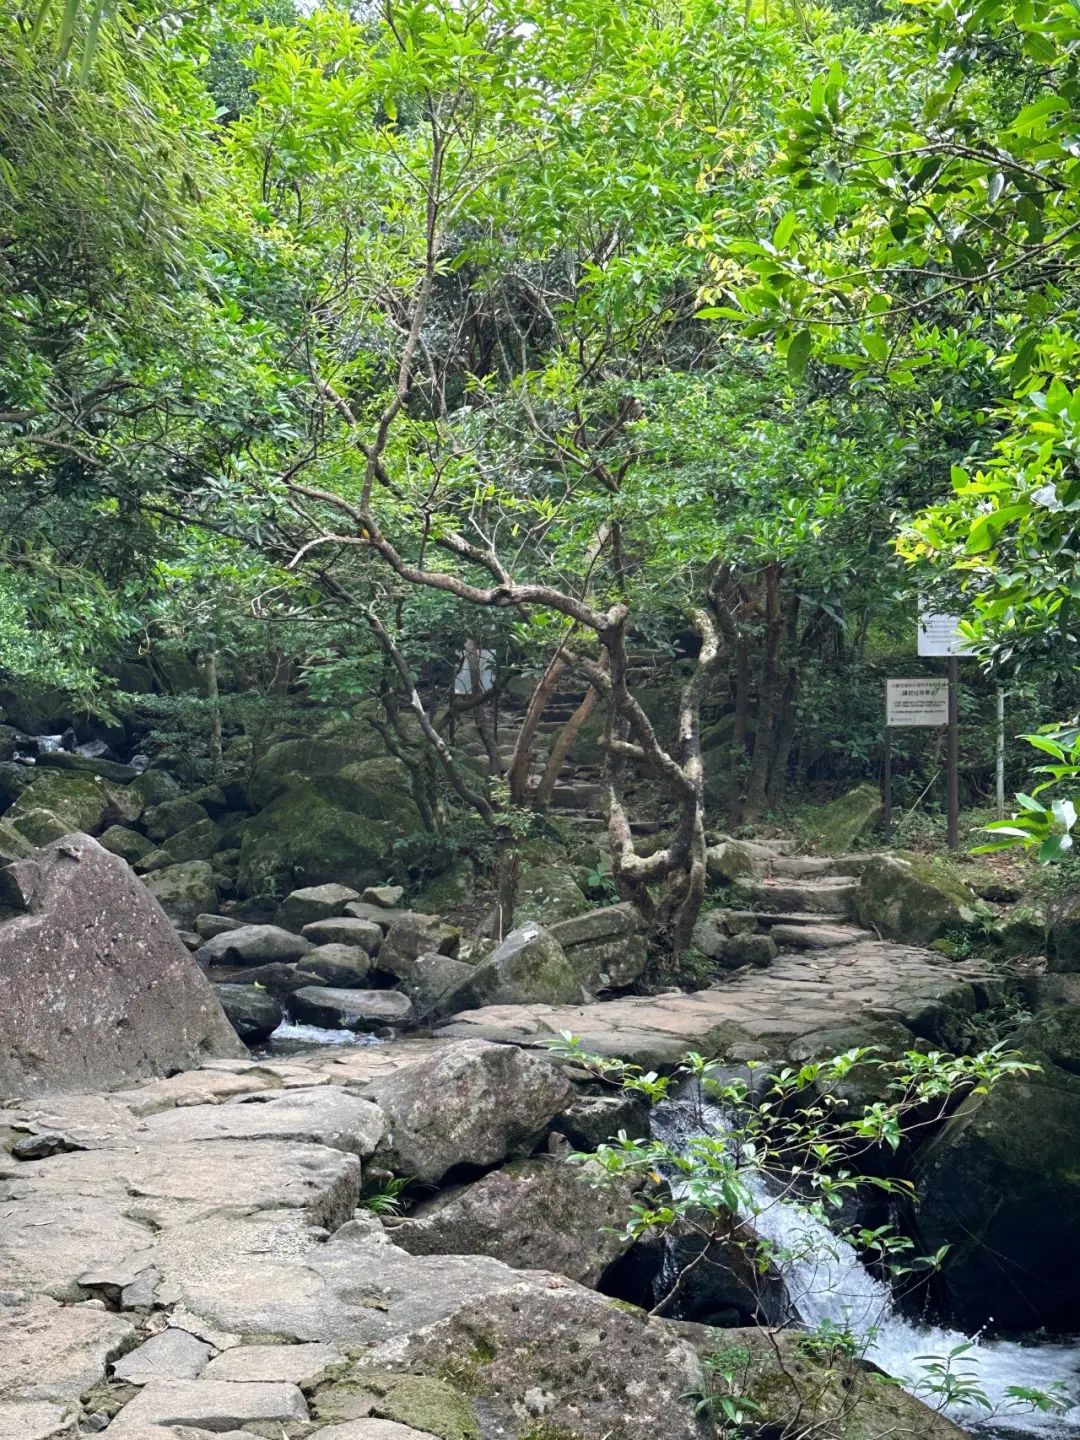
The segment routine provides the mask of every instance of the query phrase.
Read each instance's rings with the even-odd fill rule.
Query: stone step
[[[809,912],[754,910],[741,910],[735,909],[728,912],[734,922],[753,923],[768,929],[776,926],[805,927],[826,924],[845,925],[849,916],[844,912]]]
[[[735,888],[753,902],[775,909],[835,915],[850,913],[859,883],[852,877],[827,875],[802,879],[744,879],[736,881]]]
[[[771,935],[776,945],[782,949],[819,950],[829,950],[864,941],[872,941],[876,938],[872,933],[855,926],[847,925],[812,923],[778,923],[771,926]]]
[[[600,785],[581,783],[564,783],[555,785],[552,792],[551,801],[552,806],[562,809],[578,810],[584,812],[590,812],[603,799],[603,790]]]

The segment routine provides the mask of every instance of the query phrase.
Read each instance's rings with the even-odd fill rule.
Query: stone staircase
[[[824,951],[876,939],[873,933],[852,923],[856,892],[866,856],[812,857],[789,854],[788,842],[777,842],[783,849],[757,843],[752,847],[756,854],[755,873],[735,881],[731,889],[746,901],[747,909],[734,911],[732,917],[747,923],[752,922],[770,935],[779,950]]]

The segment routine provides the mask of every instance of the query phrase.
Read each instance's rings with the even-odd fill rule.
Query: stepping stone
[[[750,899],[777,909],[834,915],[845,915],[850,911],[859,883],[851,877],[822,876],[803,880],[741,880],[736,882],[736,889]]]
[[[300,1022],[328,1028],[342,1028],[362,1031],[376,1029],[389,1025],[407,1024],[415,1018],[412,1003],[407,996],[398,991],[311,987],[306,987],[289,996],[287,1002],[290,1015]]]
[[[334,1346],[320,1343],[289,1345],[245,1345],[225,1351],[209,1364],[205,1377],[208,1381],[275,1382],[302,1385],[316,1383],[330,1367],[341,1364],[345,1355]]]
[[[136,1436],[142,1428],[188,1425],[222,1431],[261,1422],[287,1423],[308,1420],[309,1412],[302,1393],[296,1385],[277,1383],[210,1381],[200,1379],[193,1381],[157,1381],[147,1384],[135,1398],[121,1410],[108,1429],[118,1436]]]
[[[152,1337],[118,1361],[113,1368],[114,1379],[141,1386],[154,1381],[167,1380],[187,1380],[197,1378],[206,1367],[212,1353],[210,1347],[183,1329],[169,1328]]]
[[[771,929],[772,938],[778,947],[813,950],[826,950],[840,947],[875,938],[868,932],[853,926],[810,924],[776,924]]]

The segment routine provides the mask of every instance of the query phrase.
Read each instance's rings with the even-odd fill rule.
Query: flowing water
[[[955,1372],[973,1376],[994,1407],[989,1419],[984,1407],[957,1407],[948,1413],[985,1440],[1028,1440],[1080,1440],[1080,1342],[1069,1344],[1061,1337],[1020,1341],[971,1337],[951,1328],[914,1321],[899,1312],[889,1286],[869,1273],[854,1249],[796,1204],[771,1194],[765,1184],[748,1172],[742,1176],[752,1194],[751,1219],[755,1229],[788,1258],[779,1265],[790,1299],[803,1325],[812,1330],[826,1322],[869,1339],[864,1354],[908,1389],[919,1392],[920,1376],[925,1376],[927,1356],[944,1360],[954,1348],[974,1340],[973,1347],[954,1364]],[[654,1111],[653,1135],[673,1147],[692,1132],[722,1134],[727,1128],[719,1108],[674,1100]],[[1007,1397],[1007,1387],[1017,1385],[1047,1390],[1060,1381],[1072,1405],[1066,1413],[1046,1414],[1022,1407]]]
[[[328,1047],[377,1045],[385,1042],[375,1035],[356,1032],[346,1029],[331,1029],[283,1021],[266,1042],[253,1048],[253,1053],[260,1056],[285,1056],[301,1054],[317,1048]]]

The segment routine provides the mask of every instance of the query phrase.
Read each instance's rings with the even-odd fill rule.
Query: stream
[[[810,1331],[826,1322],[869,1338],[863,1355],[916,1394],[929,1357],[943,1359],[957,1346],[973,1341],[973,1347],[954,1364],[954,1371],[976,1380],[994,1408],[989,1413],[981,1406],[955,1405],[946,1413],[982,1440],[1023,1440],[1034,1435],[1043,1440],[1080,1440],[1080,1339],[1030,1337],[1020,1340],[971,1337],[951,1328],[913,1320],[899,1312],[890,1288],[867,1271],[853,1248],[793,1202],[778,1198],[748,1172],[743,1175],[754,1199],[749,1218],[758,1232],[791,1258],[779,1265],[791,1301],[803,1325]],[[692,1133],[724,1134],[724,1114],[718,1107],[677,1100],[662,1104],[653,1113],[653,1136],[674,1148]],[[1022,1406],[1005,1394],[1011,1384],[1048,1390],[1058,1381],[1073,1404],[1066,1413],[1043,1414]]]

